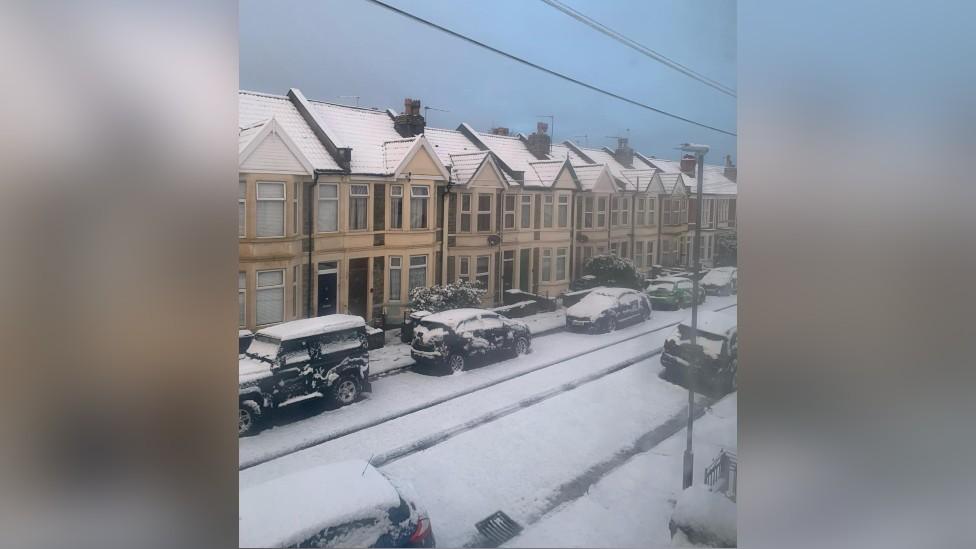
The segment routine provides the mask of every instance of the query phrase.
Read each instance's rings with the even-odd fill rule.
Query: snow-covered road
[[[323,412],[313,409],[296,413],[296,418],[240,442],[241,488],[322,463],[351,458],[372,459],[389,477],[411,483],[421,504],[429,510],[439,546],[480,544],[474,523],[501,509],[523,525],[533,525],[582,495],[594,483],[638,451],[644,451],[681,429],[685,415],[687,391],[658,378],[659,358],[654,353],[672,329],[665,327],[691,315],[687,309],[673,312],[657,311],[650,321],[603,335],[556,333],[534,339],[534,353],[451,376],[436,376],[408,371],[377,380],[371,398],[342,409]],[[704,308],[735,315],[735,298],[710,297]]]

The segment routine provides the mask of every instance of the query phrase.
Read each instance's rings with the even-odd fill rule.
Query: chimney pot
[[[537,125],[537,133],[543,134],[547,133],[548,127],[549,127],[548,123],[542,122],[538,122]]]
[[[684,154],[680,161],[680,170],[685,174],[694,177],[696,174],[696,168],[697,160],[695,156],[691,154]]]
[[[403,137],[412,137],[424,133],[425,125],[425,120],[420,112],[421,100],[408,97],[404,99],[404,111],[394,119],[394,129]]]

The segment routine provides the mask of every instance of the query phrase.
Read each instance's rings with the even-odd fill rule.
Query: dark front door
[[[338,271],[336,262],[319,263],[318,276],[318,285],[317,316],[322,316],[337,313],[337,275]]]
[[[503,292],[513,288],[514,280],[514,250],[503,251],[503,271],[502,276],[503,284],[502,286]]]
[[[367,317],[368,265],[368,258],[356,258],[349,261],[349,314],[358,316]]]
[[[530,292],[529,272],[530,256],[531,251],[528,249],[522,249],[520,252],[519,279],[519,289],[525,292]]]

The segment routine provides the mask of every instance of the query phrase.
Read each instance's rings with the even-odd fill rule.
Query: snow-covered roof
[[[595,186],[600,175],[606,168],[604,165],[592,164],[573,164],[574,170],[580,182],[581,188],[586,191],[592,191]]]
[[[515,171],[526,172],[526,177],[528,177],[528,172],[534,172],[529,163],[540,161],[528,149],[523,141],[517,136],[504,136],[481,132],[476,132],[478,138],[498,157],[510,168]]]
[[[653,177],[657,170],[652,168],[644,168],[640,169],[633,169],[621,170],[621,174],[627,183],[627,190],[633,191],[646,192],[651,184]]]
[[[283,341],[301,338],[327,332],[366,326],[363,317],[341,314],[329,315],[292,321],[279,324],[260,330],[256,333]]]
[[[450,327],[456,327],[459,323],[489,312],[483,309],[471,308],[462,308],[444,311],[427,316],[422,319],[422,323],[427,321],[440,323]]]
[[[458,131],[430,127],[426,127],[424,131],[424,135],[431,144],[443,164],[447,165],[451,165],[451,155],[460,155],[460,154],[481,152],[478,146],[472,142],[462,133]]]
[[[687,187],[681,173],[664,173],[658,172],[658,176],[666,193],[669,194],[673,193],[677,185],[681,185]]]
[[[699,330],[720,335],[727,333],[731,329],[736,328],[737,324],[737,317],[723,312],[707,311],[701,311],[698,313],[697,324]],[[683,325],[690,327],[690,319],[682,322]]]
[[[339,166],[292,103],[288,97],[241,90],[238,95],[239,103],[239,126],[241,133],[239,140],[239,152],[256,133],[252,128],[268,121],[273,117],[284,129],[315,169],[328,170],[341,170]]]
[[[416,137],[402,138],[383,143],[382,147],[385,173],[393,173],[399,166],[402,162],[404,158],[419,138],[417,135]],[[353,154],[355,157],[355,149]]]
[[[371,465],[361,460],[351,460],[316,467],[289,474],[241,490],[239,494],[239,542],[241,547],[287,547],[300,543],[320,530],[364,518],[388,520],[387,511],[399,505],[400,496],[390,481]],[[368,540],[344,540],[343,545],[364,546],[375,543],[376,538]]]
[[[403,140],[402,136],[395,130],[393,120],[387,112],[382,110],[348,106],[313,100],[308,100],[312,113],[326,124],[331,137],[335,138],[345,146],[352,148],[350,171],[357,174],[372,174],[385,175],[393,172],[387,168],[388,163],[385,157],[384,143]]]
[[[724,176],[724,166],[705,164],[703,171],[702,189],[704,194],[721,195],[737,195],[737,184]],[[697,183],[697,179],[681,172],[679,161],[658,158],[651,156],[635,155],[639,160],[656,167],[662,171],[662,184],[664,180],[663,174],[676,175],[681,175],[688,190],[695,190]]]
[[[565,159],[559,160],[537,160],[529,163],[531,170],[525,173],[525,186],[530,187],[538,187],[551,188],[554,184],[557,177],[565,164]]]

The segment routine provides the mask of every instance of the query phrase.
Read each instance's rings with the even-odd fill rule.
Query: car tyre
[[[253,399],[239,402],[239,437],[246,436],[255,433],[258,429],[258,422],[261,415],[261,410],[259,405]]]
[[[726,391],[724,392],[727,394],[737,391],[737,357],[731,360],[729,368],[729,373],[727,376],[725,386]]]
[[[615,318],[611,316],[612,317],[608,317],[607,326],[607,332],[610,333],[615,331],[617,327],[616,319]]]
[[[465,361],[463,356],[457,353],[453,353],[448,356],[446,363],[447,369],[449,373],[459,373],[465,370]]]
[[[521,355],[527,354],[529,350],[529,342],[526,338],[522,336],[518,336],[515,342],[514,351],[516,356]]]
[[[330,388],[332,400],[340,406],[345,406],[356,401],[360,393],[360,389],[358,381],[353,376],[347,375],[338,379]]]

